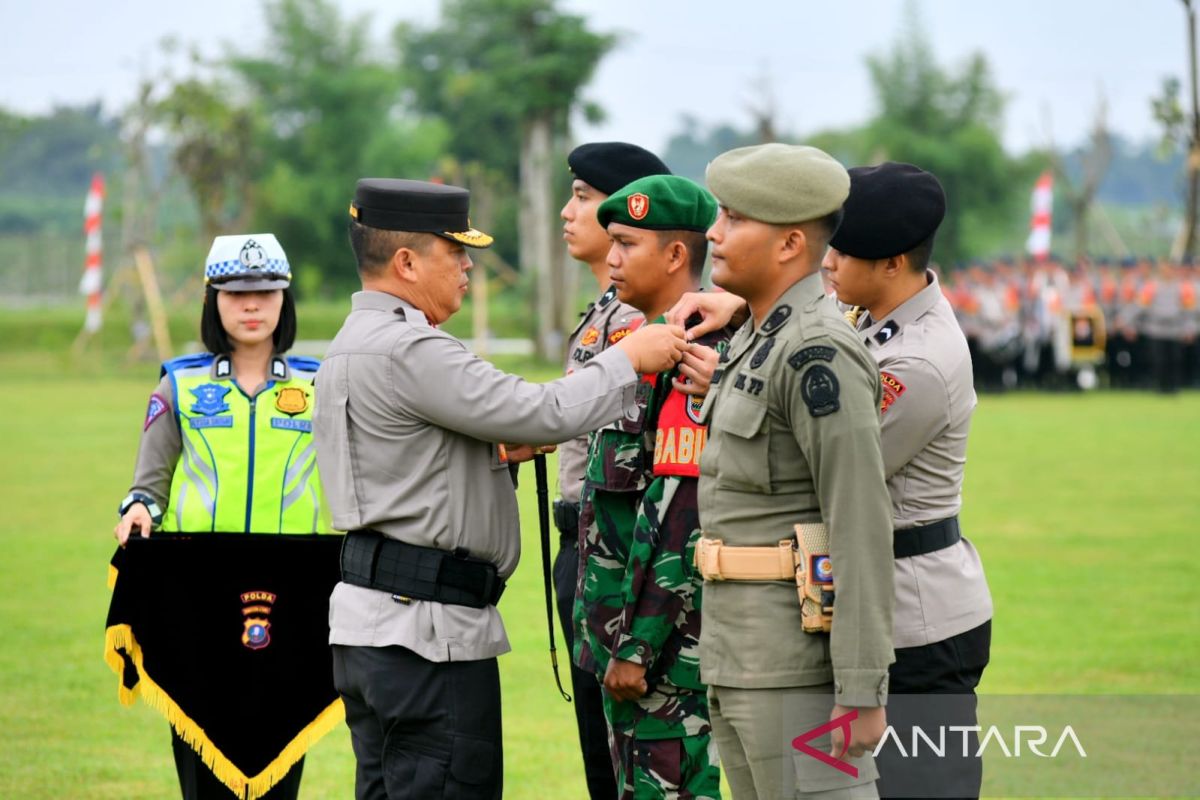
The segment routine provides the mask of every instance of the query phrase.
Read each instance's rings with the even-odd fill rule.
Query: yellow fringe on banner
[[[107,585],[110,591],[114,589],[115,587],[118,576],[118,569],[110,563],[108,567]]]
[[[176,732],[200,757],[222,783],[244,800],[257,800],[277,784],[309,749],[344,720],[344,707],[340,698],[334,701],[300,732],[264,770],[253,776],[246,776],[215,746],[205,733],[147,674],[144,668],[142,651],[128,624],[117,624],[106,629],[104,660],[119,677],[119,699],[123,705],[131,705],[139,694],[146,704],[162,713]],[[139,681],[132,690],[125,687],[122,678],[125,663],[118,649],[124,649],[136,665]]]

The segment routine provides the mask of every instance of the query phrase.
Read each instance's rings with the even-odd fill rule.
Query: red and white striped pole
[[[1039,177],[1032,194],[1032,205],[1031,228],[1027,243],[1027,250],[1036,261],[1045,261],[1050,254],[1053,195],[1053,175],[1048,169]]]
[[[101,313],[102,259],[102,207],[104,192],[104,179],[100,173],[96,173],[93,177],[85,205],[84,231],[86,235],[86,248],[85,265],[79,291],[87,296],[87,311],[84,329],[89,333],[95,333],[100,329],[102,321]]]

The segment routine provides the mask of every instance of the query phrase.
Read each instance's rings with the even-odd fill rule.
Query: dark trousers
[[[230,800],[239,796],[221,782],[205,764],[198,754],[172,730],[172,746],[177,773],[184,800]],[[262,796],[263,800],[297,800],[304,762],[302,757],[281,780],[266,794]]]
[[[1183,369],[1183,343],[1179,340],[1163,338],[1151,338],[1149,342],[1150,360],[1154,381],[1154,388],[1163,393],[1171,393],[1179,391]]]
[[[896,660],[889,669],[888,721],[902,743],[911,743],[914,725],[932,734],[942,726],[972,726],[977,723],[975,690],[989,659],[991,635],[991,620],[975,628],[933,644],[895,650]],[[934,797],[979,798],[982,779],[982,761],[973,756],[978,746],[977,737],[972,733],[971,756],[963,758],[956,738],[954,747],[948,746],[944,757],[922,754],[920,758],[905,757],[893,747],[884,747],[875,758],[881,776],[877,784],[880,797]],[[920,695],[938,695],[924,698]]]
[[[355,794],[357,800],[493,800],[502,796],[503,765],[500,684],[496,659],[434,663],[401,646],[357,647],[333,645],[334,682],[343,700],[357,764]]]
[[[588,792],[591,800],[611,800],[617,796],[614,765],[610,751],[600,684],[594,674],[576,667],[570,655],[573,648],[573,630],[572,617],[578,576],[578,543],[576,537],[565,535],[560,538],[560,547],[553,566],[553,574],[558,611],[565,641],[566,661],[569,665],[574,708]]]

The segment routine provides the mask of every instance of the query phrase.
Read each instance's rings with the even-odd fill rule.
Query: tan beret
[[[847,171],[840,163],[822,150],[808,146],[769,143],[726,151],[709,163],[706,173],[707,184],[721,205],[753,219],[772,224],[798,223],[821,218],[841,208],[849,193],[850,181]]]

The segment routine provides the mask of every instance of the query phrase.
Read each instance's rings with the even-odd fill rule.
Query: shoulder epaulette
[[[213,353],[199,353],[176,357],[167,361],[162,364],[160,372],[160,378],[171,372],[181,369],[199,367],[207,367],[211,365],[215,357]]]
[[[305,371],[316,372],[320,366],[320,359],[304,356],[287,356],[286,359],[291,368]]]

